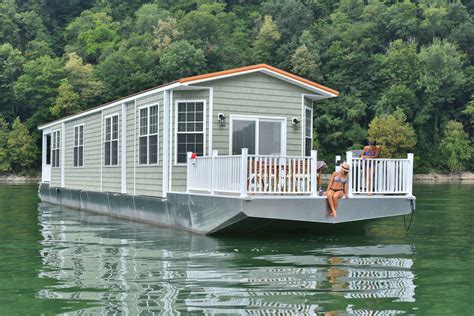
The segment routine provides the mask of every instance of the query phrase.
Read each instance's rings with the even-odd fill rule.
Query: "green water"
[[[417,209],[410,232],[405,233],[402,217],[365,224],[359,231],[294,236],[242,237],[210,238],[66,209],[38,202],[35,186],[0,186],[0,314],[118,314],[173,314],[177,311],[194,314],[254,314],[389,315],[401,313],[425,315],[474,315],[474,212],[473,185],[416,185]]]

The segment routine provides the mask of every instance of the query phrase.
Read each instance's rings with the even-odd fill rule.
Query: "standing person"
[[[340,170],[336,172],[333,172],[326,192],[328,203],[330,207],[331,211],[330,215],[336,218],[337,212],[337,208],[339,199],[343,197],[348,198],[348,183],[349,165],[346,163],[342,163],[340,166]]]
[[[363,152],[360,158],[367,159],[371,160],[369,159],[379,158],[380,156],[380,146],[377,146],[377,142],[374,140],[370,140],[368,146],[364,146]],[[372,185],[374,173],[375,162],[369,161],[365,161],[364,163],[366,168],[365,177],[365,187],[368,193],[368,195],[372,195],[373,188]]]
[[[378,146],[376,141],[374,140],[370,141],[369,141],[368,146],[366,146],[363,148],[363,152],[361,156],[361,158],[379,158],[380,154],[380,146]]]

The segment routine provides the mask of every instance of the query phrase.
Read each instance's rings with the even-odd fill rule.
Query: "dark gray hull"
[[[41,183],[39,189],[39,196],[42,201],[64,206],[157,225],[182,229],[201,234],[228,233],[247,233],[263,231],[275,232],[312,230],[317,231],[323,227],[376,219],[409,214],[413,211],[415,205],[414,197],[410,198],[405,196],[357,197],[341,200],[338,210],[338,215],[336,219],[328,215],[326,199],[322,197],[286,196],[268,196],[245,199],[238,197],[188,193],[168,193],[168,198],[141,196],[104,192],[83,191],[64,188],[51,187],[46,183]]]

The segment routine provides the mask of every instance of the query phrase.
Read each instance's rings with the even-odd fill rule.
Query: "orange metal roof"
[[[254,70],[261,69],[266,69],[272,71],[281,75],[295,80],[300,82],[317,88],[336,95],[339,95],[339,92],[335,90],[322,85],[301,77],[266,64],[257,64],[255,65],[248,66],[222,71],[216,72],[200,75],[183,78],[178,81],[181,83],[187,83],[199,80],[216,78],[223,76]]]

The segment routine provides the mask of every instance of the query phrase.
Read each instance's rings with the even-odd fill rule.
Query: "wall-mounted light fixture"
[[[218,113],[218,117],[219,125],[221,126],[225,126],[225,122],[226,118],[224,114],[225,113],[220,112],[222,113]]]
[[[293,117],[292,120],[292,125],[295,129],[299,128],[301,121],[301,120],[296,117]]]

